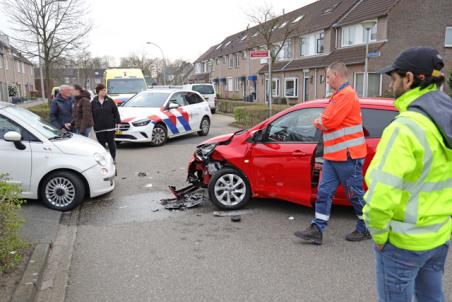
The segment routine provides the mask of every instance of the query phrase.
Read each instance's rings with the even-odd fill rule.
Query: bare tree
[[[265,47],[265,49],[270,51],[270,58],[272,65],[276,60],[286,44],[290,40],[297,29],[295,25],[289,20],[285,20],[284,15],[277,15],[271,6],[265,5],[260,7],[259,7],[248,13],[248,17],[253,26],[254,32],[257,32],[256,40],[250,40],[251,45],[259,45]],[[272,86],[272,74],[270,68],[269,73],[269,84],[267,89],[269,89],[269,100],[271,100]],[[270,116],[271,114],[271,101],[269,101]]]
[[[25,54],[31,57],[40,57],[43,63],[45,72],[46,95],[50,95],[50,81],[52,68],[52,64],[58,62],[62,57],[70,55],[72,51],[80,48],[81,43],[91,29],[91,26],[83,16],[86,16],[88,8],[84,0],[3,0],[3,9],[13,25],[13,29],[16,34],[13,39],[18,43]]]

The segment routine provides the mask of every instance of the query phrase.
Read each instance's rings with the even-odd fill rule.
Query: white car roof
[[[16,106],[10,103],[4,102],[0,102],[0,109],[7,107]]]
[[[195,91],[185,89],[181,89],[169,88],[168,89],[164,88],[159,88],[155,89],[149,89],[145,90],[148,92],[165,93],[185,92],[189,92],[192,93]]]

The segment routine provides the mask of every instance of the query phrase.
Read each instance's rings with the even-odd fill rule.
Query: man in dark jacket
[[[99,84],[96,88],[96,92],[97,96],[93,100],[91,104],[94,123],[94,128],[98,142],[103,146],[108,148],[113,159],[115,160],[116,155],[115,132],[116,125],[120,124],[121,120],[117,106],[111,98],[107,96],[106,88],[103,84]]]
[[[69,131],[71,122],[73,118],[73,100],[72,93],[73,87],[68,85],[63,85],[60,87],[60,91],[56,98],[52,102],[50,108],[50,121],[53,126],[64,131]]]

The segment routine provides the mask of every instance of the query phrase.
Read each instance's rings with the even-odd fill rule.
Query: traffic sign
[[[269,51],[267,50],[257,50],[253,51],[250,51],[250,58],[255,59],[268,58],[269,56]]]

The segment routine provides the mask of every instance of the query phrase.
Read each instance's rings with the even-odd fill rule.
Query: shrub
[[[257,104],[255,103],[245,102],[241,101],[231,100],[217,100],[216,104],[217,110],[224,113],[228,113],[233,114],[234,112],[234,108],[238,107],[239,106],[252,106]]]
[[[269,110],[267,105],[263,104],[258,105],[254,104],[252,106],[248,106],[236,107],[234,111],[234,116],[236,121],[236,125],[244,128],[248,128],[252,127],[269,118]],[[290,107],[291,106],[285,105],[272,105],[272,113],[273,115],[282,111]]]
[[[17,185],[7,184],[5,175],[0,175],[0,272],[3,272],[12,268],[21,261],[21,252],[27,245],[20,237],[19,233],[23,223],[22,219],[19,218],[18,211],[23,201],[20,197],[20,189]]]
[[[38,115],[42,118],[48,121],[49,119],[50,108],[49,107],[47,103],[46,103],[38,105],[34,106],[33,106],[27,109],[34,113]]]

